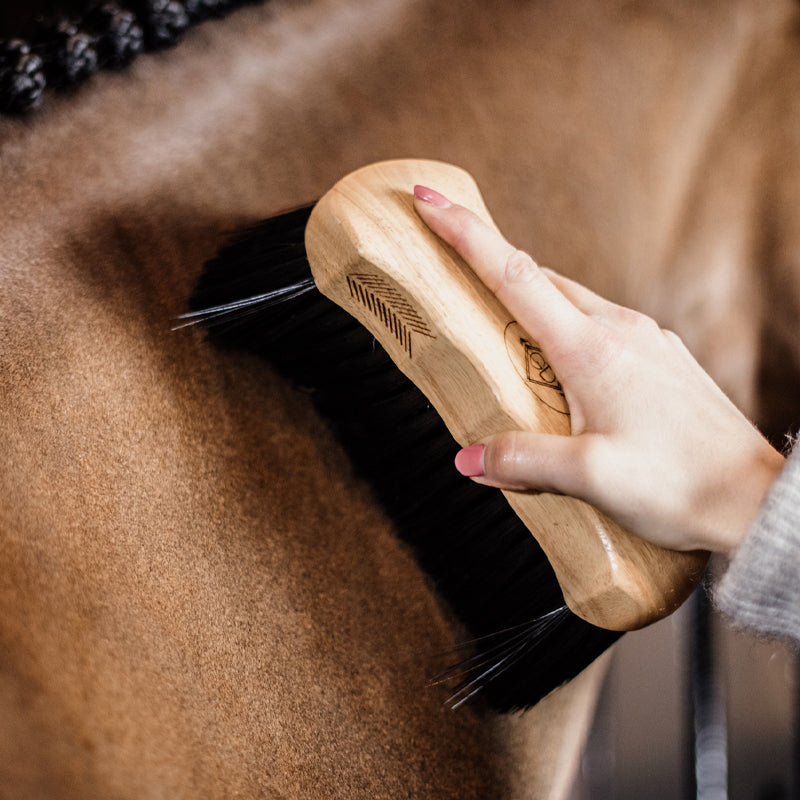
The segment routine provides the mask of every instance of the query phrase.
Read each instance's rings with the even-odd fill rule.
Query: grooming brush
[[[642,627],[673,612],[699,582],[708,554],[671,552],[636,538],[581,500],[548,493],[502,492],[480,486],[458,475],[451,462],[458,449],[499,431],[528,429],[569,435],[569,414],[561,387],[539,348],[455,252],[430,232],[414,211],[412,188],[417,183],[433,186],[493,224],[472,177],[456,167],[434,161],[402,160],[369,165],[345,177],[315,204],[266,221],[244,232],[207,263],[183,320],[203,323],[215,341],[259,354],[311,395],[317,408],[331,421],[358,471],[367,477],[403,539],[413,547],[419,563],[472,636],[473,654],[443,676],[459,681],[450,702],[456,706],[479,691],[496,710],[525,709],[587,666],[625,631]]]

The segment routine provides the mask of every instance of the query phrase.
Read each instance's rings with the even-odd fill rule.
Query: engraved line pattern
[[[524,350],[526,373],[527,380],[532,383],[553,388],[564,396],[563,388],[553,372],[552,368],[546,360],[540,347],[533,345],[527,340],[521,338],[520,341]]]
[[[403,347],[409,358],[413,358],[412,333],[417,333],[430,338],[436,338],[414,307],[410,305],[400,292],[381,276],[366,274],[354,274],[347,277],[347,282],[351,297],[362,305],[378,318]]]

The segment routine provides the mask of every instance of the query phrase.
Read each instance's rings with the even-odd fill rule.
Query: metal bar
[[[728,764],[726,718],[724,689],[717,657],[713,612],[704,588],[700,586],[689,600],[688,647],[687,672],[689,715],[689,754],[686,781],[686,797],[692,800],[728,800]]]

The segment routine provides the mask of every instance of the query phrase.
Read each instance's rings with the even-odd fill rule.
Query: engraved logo
[[[430,338],[436,338],[414,307],[382,276],[367,274],[352,274],[346,278],[351,297],[371,312],[397,340],[411,359],[413,355],[413,334],[417,334]]]
[[[513,320],[505,327],[505,341],[507,352],[517,372],[528,384],[534,394],[544,405],[557,412],[568,416],[569,412],[563,390],[552,368],[546,360],[540,347],[529,340],[521,326]]]

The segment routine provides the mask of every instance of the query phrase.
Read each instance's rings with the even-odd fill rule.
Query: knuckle
[[[674,344],[679,345],[683,348],[684,344],[682,338],[678,334],[673,331],[669,329],[663,329],[663,334],[668,340]]]
[[[522,457],[520,449],[520,438],[517,432],[509,431],[497,435],[492,439],[491,446],[487,448],[485,455],[485,466],[488,474],[500,480],[514,477]]]
[[[661,333],[662,330],[657,321],[647,315],[639,313],[636,324],[643,331],[647,331],[653,333]]]
[[[503,282],[505,285],[531,281],[535,276],[537,271],[537,267],[536,263],[531,256],[521,250],[514,250],[508,257],[506,261],[503,277]]]
[[[661,330],[655,320],[643,313],[634,309],[621,306],[616,306],[616,312],[617,320],[624,325],[630,327],[643,333],[649,331]]]
[[[453,216],[452,222],[451,241],[452,246],[460,252],[469,252],[473,241],[477,232],[477,221],[472,214],[464,213],[458,213]]]

